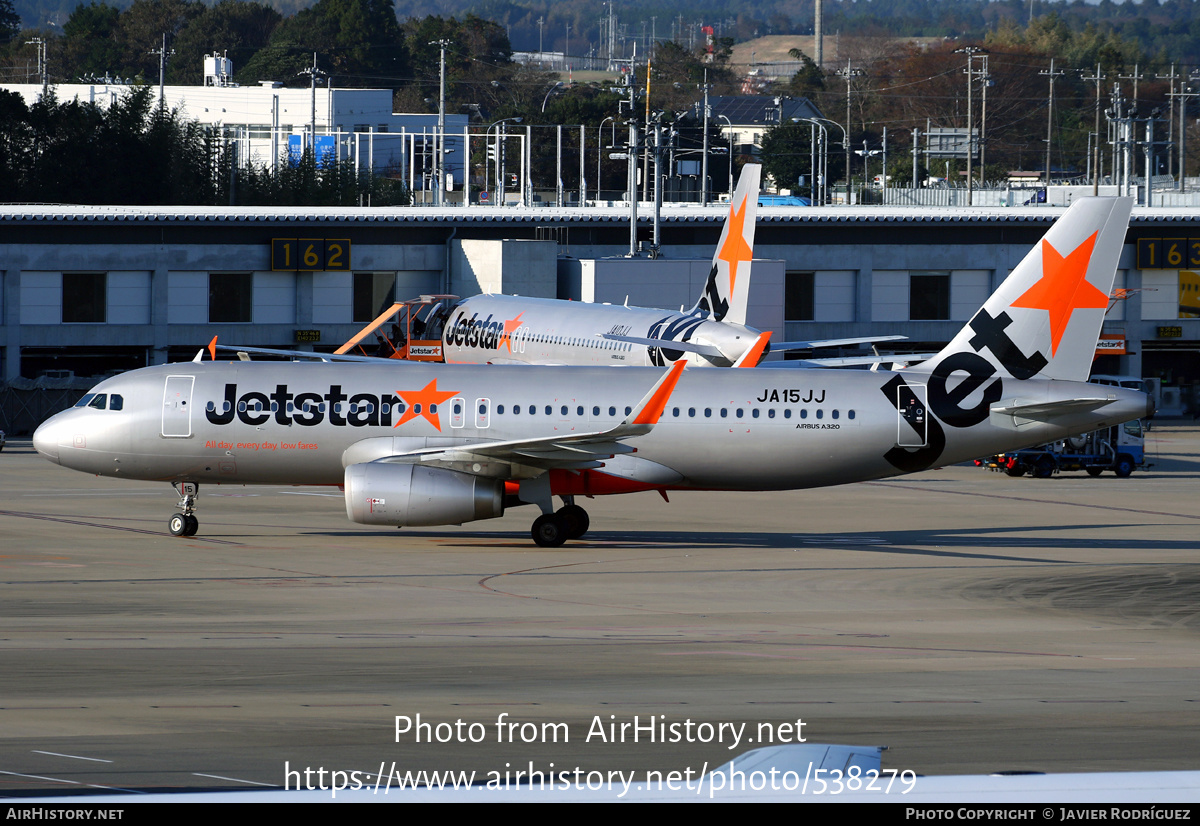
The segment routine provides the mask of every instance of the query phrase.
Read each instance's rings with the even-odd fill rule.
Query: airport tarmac
[[[889,747],[883,767],[929,774],[1199,769],[1200,765],[1200,507],[1200,428],[1165,422],[1147,440],[1154,467],[1125,480],[1074,473],[1037,481],[958,466],[880,482],[817,490],[759,494],[671,493],[669,504],[653,493],[585,500],[593,532],[560,548],[538,548],[528,537],[533,508],[457,528],[384,530],[349,523],[336,488],[204,488],[199,499],[200,535],[176,539],[165,532],[177,498],[168,486],[90,477],[49,464],[18,439],[0,453],[0,663],[0,795],[179,789],[258,789],[285,784],[285,769],[478,771],[702,770],[725,762],[766,737]],[[417,717],[451,742],[416,742],[412,730],[397,736],[396,717]]]

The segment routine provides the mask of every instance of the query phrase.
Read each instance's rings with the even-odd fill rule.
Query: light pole
[[[727,141],[728,147],[728,181],[727,185],[731,200],[732,199],[733,187],[734,153],[733,139],[734,135],[731,120],[726,116],[718,113],[717,117],[725,120],[728,127],[728,137]]]
[[[814,156],[811,163],[813,180],[810,189],[811,198],[814,204],[819,203],[824,206],[824,197],[823,186],[827,170],[828,140],[828,131],[820,120],[813,118],[791,118],[794,123],[806,122],[810,124],[810,129],[814,126],[820,130],[821,159],[818,165],[815,156],[815,149],[812,145],[817,142],[812,140],[812,132],[810,131],[810,156]]]
[[[825,118],[816,118],[821,122],[838,128],[843,131],[843,141],[842,143],[844,147],[848,146],[848,134],[843,126],[838,122]],[[822,205],[824,205],[829,201],[828,192],[828,171],[827,167],[828,157],[828,147],[826,147],[826,167],[824,171],[825,177],[823,191]]]
[[[547,92],[541,106],[541,112],[544,113],[549,98],[555,91],[564,86],[563,81],[556,81]]]
[[[604,148],[602,133],[604,124],[613,120],[612,137],[608,148],[612,149],[615,144],[615,120],[613,116],[609,116],[602,120],[598,128],[597,153],[597,172],[596,181],[597,185],[596,196],[597,203],[601,198],[601,164]]]
[[[495,176],[496,184],[494,188],[495,204],[498,206],[502,205],[503,195],[503,184],[501,160],[504,150],[501,140],[501,131],[497,129],[497,138],[495,146]],[[498,120],[488,126],[485,139],[490,142],[490,136],[493,128],[509,122],[521,123],[524,118],[518,117],[511,117]]]

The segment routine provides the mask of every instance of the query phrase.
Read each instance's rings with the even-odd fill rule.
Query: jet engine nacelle
[[[502,480],[474,476],[454,471],[407,464],[370,462],[351,465],[345,469],[344,488],[347,515],[350,520],[362,524],[402,526],[434,526],[464,523],[503,515],[505,486]]]

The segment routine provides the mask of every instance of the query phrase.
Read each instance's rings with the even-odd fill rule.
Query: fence
[[[9,385],[0,388],[0,430],[4,430],[8,436],[31,434],[36,427],[52,415],[73,406],[85,394],[84,390],[68,388],[35,388],[21,389]]]

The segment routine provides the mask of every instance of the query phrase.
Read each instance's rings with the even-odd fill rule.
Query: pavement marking
[[[199,773],[191,773],[195,776],[247,784],[272,788],[277,788],[277,784],[265,783],[237,778],[215,775]]]
[[[104,759],[87,757],[39,750],[33,750],[33,753],[54,756],[97,762],[108,763],[112,763],[113,761]]]

